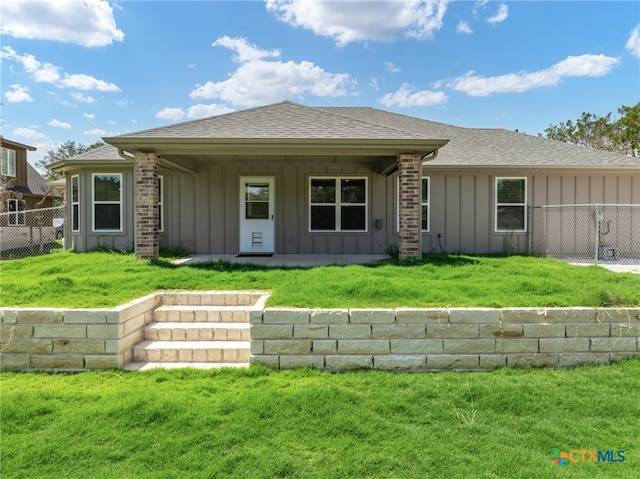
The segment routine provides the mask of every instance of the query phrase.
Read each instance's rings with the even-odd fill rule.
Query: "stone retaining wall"
[[[279,308],[266,308],[261,318],[253,318],[251,327],[252,361],[278,369],[305,367],[332,370],[356,369],[360,368],[394,370],[488,370],[506,366],[563,368],[588,363],[607,363],[624,358],[640,355],[640,308],[600,309],[589,308],[443,309],[338,309],[326,310]]]

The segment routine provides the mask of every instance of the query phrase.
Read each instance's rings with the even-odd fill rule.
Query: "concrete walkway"
[[[235,254],[219,254],[215,255],[197,255],[172,261],[172,264],[181,265],[190,265],[200,263],[224,261],[235,263],[251,264],[278,267],[278,266],[291,267],[306,267],[336,265],[363,264],[369,264],[391,259],[387,254],[375,255],[321,254],[275,254],[269,257],[257,256],[239,256]]]

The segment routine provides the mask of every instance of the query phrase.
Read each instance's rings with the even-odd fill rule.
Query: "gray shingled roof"
[[[427,163],[428,167],[634,167],[640,168],[640,160],[629,157],[501,129],[464,128],[368,107],[310,107],[287,101],[274,104],[127,134],[105,139],[106,142],[133,139],[148,142],[151,147],[155,140],[206,139],[277,139],[297,141],[330,139],[345,140],[413,140],[438,139],[450,140],[448,144],[441,148],[437,158]],[[74,158],[80,160],[102,159],[121,159],[115,148],[107,145]]]
[[[440,149],[436,159],[427,163],[427,166],[501,166],[590,167],[640,167],[640,159],[579,146],[501,129],[486,129],[466,128],[444,124],[372,108],[326,107],[326,109],[357,119],[366,119],[371,122],[384,125],[392,125],[421,135],[450,139],[449,143]]]

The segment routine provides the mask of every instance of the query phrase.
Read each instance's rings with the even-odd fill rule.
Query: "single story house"
[[[486,253],[544,251],[541,220],[530,213],[533,208],[545,205],[595,203],[640,204],[640,160],[501,129],[463,128],[367,107],[311,107],[286,101],[279,103],[107,138],[105,146],[53,164],[49,168],[66,174],[68,218],[65,245],[82,252],[100,246],[118,249],[134,248],[138,257],[157,257],[160,246],[184,247],[196,254],[378,254],[397,246],[401,258],[431,251]]]

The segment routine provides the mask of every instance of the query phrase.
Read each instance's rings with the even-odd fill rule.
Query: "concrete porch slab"
[[[187,258],[182,258],[172,261],[172,264],[179,265],[190,265],[200,263],[224,261],[235,263],[251,264],[275,267],[307,267],[337,265],[362,264],[370,264],[390,259],[390,256],[383,254],[376,255],[340,254],[275,254],[270,257],[256,256],[253,257],[247,256],[240,257],[235,254],[212,254],[210,255],[193,255]]]

